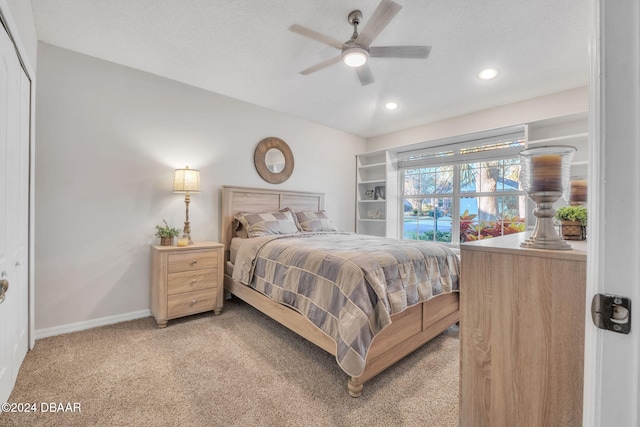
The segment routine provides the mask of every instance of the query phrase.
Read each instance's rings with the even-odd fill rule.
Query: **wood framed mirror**
[[[254,163],[257,171],[262,178],[266,181],[273,184],[278,184],[284,182],[291,176],[294,166],[294,159],[293,154],[290,148],[282,139],[275,137],[269,137],[260,141],[257,146],[254,153]]]

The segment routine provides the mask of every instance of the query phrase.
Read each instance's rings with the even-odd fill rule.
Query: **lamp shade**
[[[193,192],[195,193],[200,192],[200,175],[199,170],[188,169],[188,165],[185,169],[177,169],[175,170],[173,186],[173,192],[178,193],[188,193]]]

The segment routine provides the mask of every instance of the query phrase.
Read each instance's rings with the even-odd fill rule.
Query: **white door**
[[[589,306],[593,295],[601,292],[631,298],[631,332],[627,335],[594,328],[588,309],[585,336],[585,377],[584,426],[640,426],[640,228],[636,220],[640,212],[640,3],[636,0],[591,0],[592,21],[591,26],[590,131],[591,141],[589,190],[589,237],[587,297]]]
[[[28,347],[28,209],[29,174],[30,84],[21,66],[12,43],[4,29],[0,25],[0,279],[8,282],[9,287],[0,304],[0,402],[6,402],[14,385],[17,374]]]

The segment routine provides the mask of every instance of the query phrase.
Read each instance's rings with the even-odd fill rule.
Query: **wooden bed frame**
[[[459,320],[459,298],[457,292],[439,295],[427,301],[409,308],[402,312],[391,316],[392,323],[374,338],[367,356],[365,369],[359,377],[350,377],[347,386],[349,394],[353,397],[360,397],[365,382],[395,363],[441,333]],[[316,211],[324,208],[324,194],[320,193],[287,191],[241,187],[222,186],[221,242],[225,245],[225,263],[229,260],[229,253],[232,236],[232,224],[234,216],[240,212],[272,212],[287,207],[293,210],[309,210]],[[224,288],[229,292],[331,354],[336,356],[336,344],[332,339],[298,312],[291,308],[276,302],[254,289],[235,281],[228,274],[225,265]]]

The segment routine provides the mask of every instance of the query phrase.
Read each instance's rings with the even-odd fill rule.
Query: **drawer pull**
[[[192,279],[191,284],[196,284],[197,283],[197,279],[193,278],[195,279]]]
[[[194,260],[190,263],[193,265],[195,265],[197,262],[197,260]]]
[[[197,300],[192,300],[191,303],[192,307],[194,305],[199,301]]]

